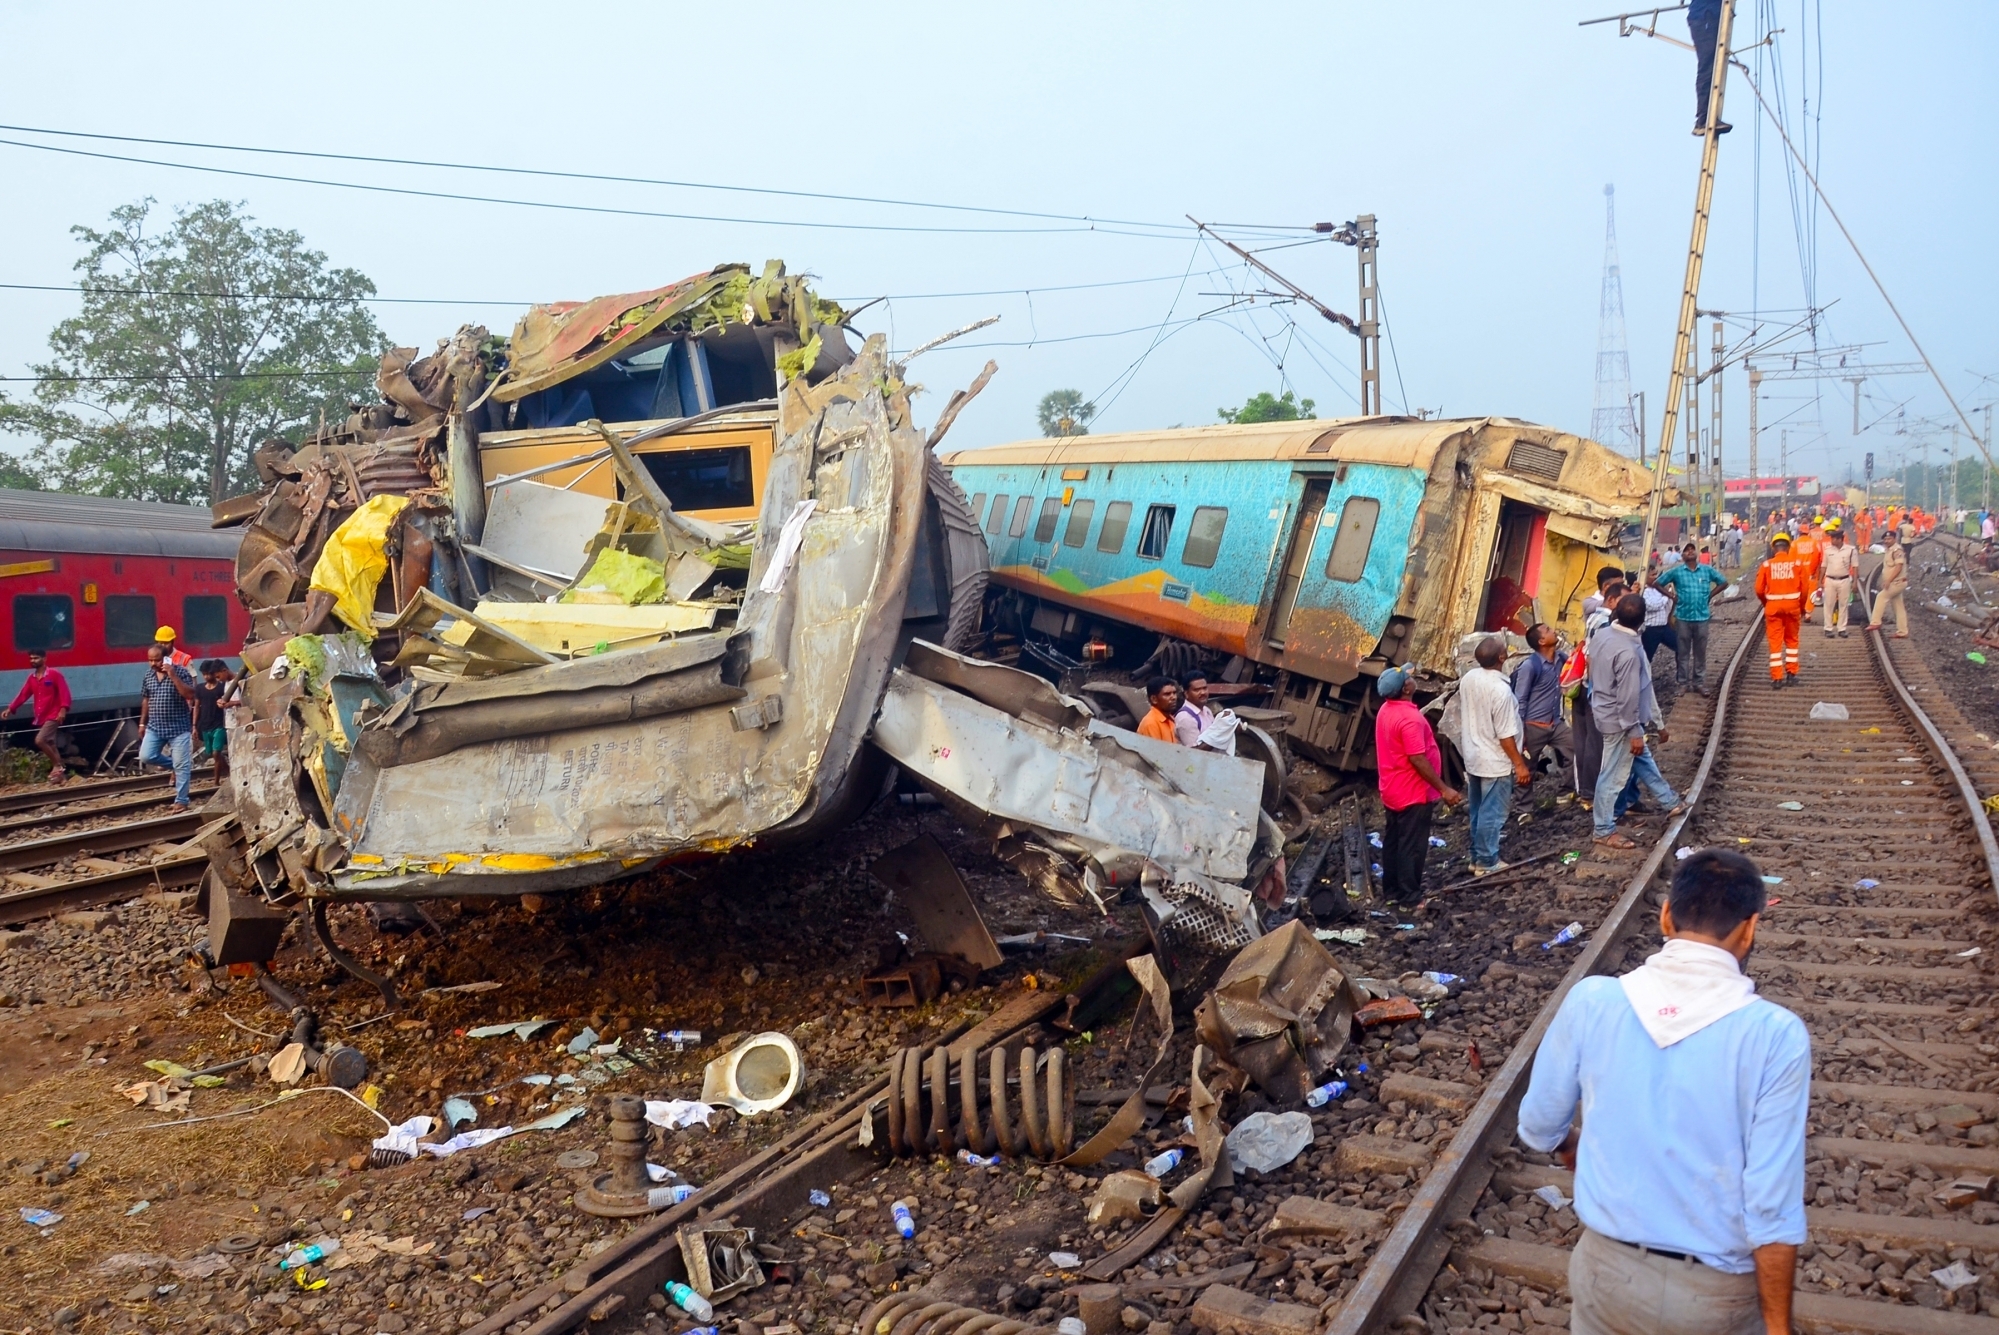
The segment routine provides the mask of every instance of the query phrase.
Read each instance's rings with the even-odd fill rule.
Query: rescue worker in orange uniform
[[[1816,603],[1823,544],[1823,518],[1815,518],[1801,523],[1792,547],[1793,559],[1801,563],[1806,586],[1811,592],[1808,603]]]
[[[1780,530],[1771,536],[1772,554],[1759,566],[1753,590],[1764,610],[1772,687],[1776,690],[1796,683],[1799,670],[1799,631],[1810,588],[1806,565],[1792,554],[1790,535]]]

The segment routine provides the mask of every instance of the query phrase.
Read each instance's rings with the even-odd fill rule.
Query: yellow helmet
[[[1838,532],[1842,531],[1842,523],[1837,517],[1826,520],[1825,527],[1828,533]]]
[[[1790,534],[1783,530],[1779,530],[1771,534],[1769,541],[1774,545],[1775,543],[1782,542],[1789,546],[1792,542],[1792,538]]]

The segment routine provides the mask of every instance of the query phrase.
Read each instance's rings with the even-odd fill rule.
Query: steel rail
[[[18,831],[155,806],[168,801],[172,795],[172,788],[169,782],[161,785],[159,792],[141,791],[127,795],[114,795],[114,800],[95,805],[79,806],[69,810],[31,809],[33,813],[0,820],[0,837]],[[201,800],[215,793],[215,784],[193,786],[190,791],[191,800]]]
[[[1760,618],[1748,624],[1723,676],[1705,749],[1694,778],[1683,799],[1684,812],[1668,822],[1638,870],[1526,1032],[1522,1034],[1457,1133],[1421,1183],[1413,1199],[1325,1329],[1325,1335],[1375,1335],[1418,1308],[1453,1244],[1445,1226],[1468,1216],[1493,1175],[1491,1152],[1512,1135],[1534,1056],[1560,1005],[1576,982],[1610,969],[1628,937],[1648,920],[1646,897],[1678,838],[1707,795],[1746,655],[1759,638]]]
[[[154,787],[169,788],[173,778],[168,774],[148,774],[106,780],[69,783],[59,787],[29,789],[0,795],[0,814],[10,814]]]
[[[134,866],[128,870],[80,878],[43,888],[0,895],[0,926],[9,926],[67,912],[138,897],[150,891],[179,890],[198,884],[209,865],[205,852],[175,856],[155,864]]]
[[[1915,724],[1927,747],[1949,773],[1970,814],[1995,893],[1999,893],[1999,843],[1981,797],[1968,772],[1940,730],[1916,701],[1893,664],[1887,643],[1884,625],[1882,630],[1861,632],[1870,637],[1876,662],[1901,706]],[[1865,584],[1861,584],[1862,604],[1871,622],[1882,566],[1878,563]]]
[[[157,843],[179,842],[199,830],[206,819],[200,812],[191,810],[183,813],[78,831],[0,847],[0,872],[21,871],[58,862],[66,856],[127,851]]]

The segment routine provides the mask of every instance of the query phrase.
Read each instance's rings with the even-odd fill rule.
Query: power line
[[[564,179],[878,205],[1165,230],[1178,234],[1187,230],[1184,224],[1064,214],[1029,210],[797,190],[559,170],[266,147],[87,132],[0,123],[0,131],[215,151]],[[1310,225],[1222,224],[1240,230],[1283,232],[1311,230]]]
[[[954,227],[812,221],[739,217],[532,200],[327,179],[155,159],[0,138],[0,145],[58,154],[242,178],[312,185],[389,195],[616,216],[760,226],[795,227],[820,230],[922,234],[1038,235],[1096,233],[1156,239],[1179,239],[1179,234],[1122,230],[1110,226],[1028,227]]]
[[[63,292],[77,292],[89,295],[134,295],[210,299],[276,300],[310,302],[353,302],[357,304],[386,304],[526,307],[542,303],[529,300],[411,298],[372,296],[354,297],[306,293],[272,293],[198,290],[194,289],[97,286],[78,284],[37,284],[0,282],[0,290]],[[1152,277],[1060,285],[1014,287],[977,291],[895,294],[870,300],[938,300],[1040,294],[1113,288],[1178,281],[1182,275],[1166,274]],[[857,297],[829,298],[844,303]]]
[[[343,369],[314,371],[269,371],[234,373],[200,374],[184,372],[166,372],[150,374],[113,374],[18,376],[0,376],[0,383],[87,383],[110,382],[196,382],[283,379],[329,378],[372,374],[372,368],[360,367]]]

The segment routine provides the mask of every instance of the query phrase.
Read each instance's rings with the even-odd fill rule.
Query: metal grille
[[[1566,460],[1564,452],[1524,440],[1516,440],[1511,446],[1506,465],[1508,471],[1550,483],[1558,483]]]

